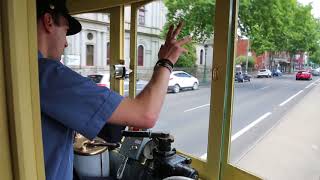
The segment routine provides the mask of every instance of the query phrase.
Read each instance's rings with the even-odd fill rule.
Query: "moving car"
[[[183,71],[173,71],[170,75],[170,77],[168,85],[168,91],[171,91],[175,93],[178,93],[180,90],[189,88],[194,90],[198,89],[199,85],[199,83],[198,79],[187,73]]]
[[[312,74],[310,72],[304,71],[298,71],[296,75],[296,80],[312,80]]]
[[[239,82],[249,81],[250,82],[251,77],[252,76],[246,73],[242,73],[242,71],[238,71],[238,73],[237,71],[235,75],[235,79],[238,83]]]
[[[320,68],[316,68],[318,69],[313,69],[311,72],[312,75],[315,76],[320,76]]]
[[[272,77],[272,72],[268,69],[261,69],[258,71],[257,78],[264,77],[268,77],[266,78]]]
[[[277,69],[274,69],[272,72],[272,76],[281,76],[282,74],[281,70]]]

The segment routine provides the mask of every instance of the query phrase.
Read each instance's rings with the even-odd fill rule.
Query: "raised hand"
[[[176,38],[179,34],[183,26],[183,22],[180,22],[175,30],[173,25],[172,24],[169,28],[166,38],[165,44],[161,46],[161,47],[158,54],[158,58],[161,59],[165,59],[169,60],[174,64],[176,63],[178,59],[181,54],[186,52],[188,51],[184,48],[182,46],[190,42],[191,41],[191,37],[186,37],[180,40],[177,40]]]

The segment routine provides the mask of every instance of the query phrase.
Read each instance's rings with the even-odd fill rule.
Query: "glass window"
[[[201,48],[200,55],[200,65],[204,64],[203,63],[203,50]]]
[[[138,12],[139,14],[139,19],[138,17],[139,25],[145,25],[145,11],[146,11],[144,6],[140,8]]]
[[[110,44],[108,41],[107,46],[107,65],[111,64],[110,63]]]
[[[93,66],[94,64],[94,45],[86,45],[86,65],[89,66]]]
[[[144,64],[144,47],[141,45],[139,45],[138,48],[138,66],[143,66]]]

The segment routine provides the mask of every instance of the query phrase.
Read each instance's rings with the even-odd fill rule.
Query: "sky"
[[[298,0],[298,2],[300,2],[302,4],[306,5],[311,2],[313,7],[313,8],[312,12],[315,17],[320,18],[320,0]]]

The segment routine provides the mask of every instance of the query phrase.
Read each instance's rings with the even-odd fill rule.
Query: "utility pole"
[[[247,72],[248,69],[248,60],[249,52],[250,42],[248,38],[247,43],[247,47],[246,60],[246,68],[245,72],[247,75],[248,71]]]
[[[206,75],[207,77],[206,72],[206,67],[207,57],[207,53],[208,45],[206,44],[204,45],[205,51],[204,66],[203,81],[203,83],[206,83],[207,82],[206,78],[207,80]]]

